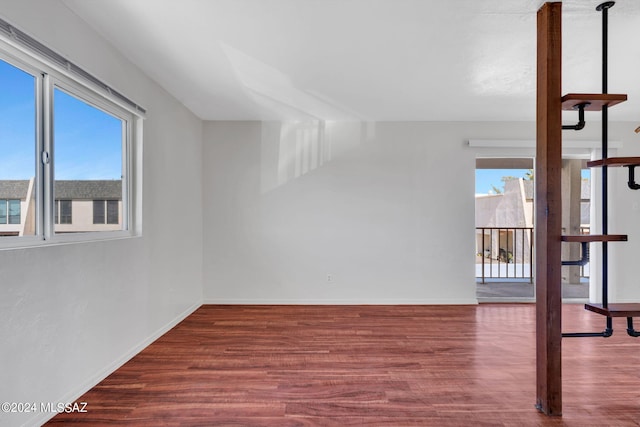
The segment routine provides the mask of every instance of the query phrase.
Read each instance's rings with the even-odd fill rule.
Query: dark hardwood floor
[[[79,399],[87,404],[86,413],[58,414],[49,424],[172,426],[185,425],[216,426],[584,426],[640,426],[640,338],[627,337],[625,319],[614,319],[614,335],[610,338],[567,338],[563,340],[563,417],[548,418],[535,410],[535,305],[524,304],[495,304],[474,306],[221,306],[205,305]],[[601,331],[604,327],[604,317],[584,311],[581,305],[564,305],[563,328],[567,332]]]

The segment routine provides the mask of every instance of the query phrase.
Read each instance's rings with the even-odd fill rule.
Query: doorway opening
[[[475,224],[476,242],[476,293],[479,301],[533,301],[535,297],[535,286],[533,278],[533,219],[534,167],[532,158],[477,158],[476,163]]]
[[[534,231],[534,158],[476,158],[475,228],[476,255],[475,259],[476,281],[476,294],[479,302],[535,302]],[[590,229],[590,173],[586,166],[586,160],[574,159],[564,159],[563,164],[563,234],[588,234]],[[589,263],[581,266],[562,266],[563,298],[567,300],[589,300]],[[580,244],[564,244],[563,249],[563,260],[578,260],[582,257]]]

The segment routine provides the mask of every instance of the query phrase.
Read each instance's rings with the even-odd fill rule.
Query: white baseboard
[[[226,299],[208,298],[204,300],[203,304],[208,305],[477,305],[479,301],[475,298],[469,299],[371,299],[316,299],[312,300],[298,299]]]
[[[54,399],[51,401],[60,402],[74,402],[89,390],[95,386],[119,368],[152,343],[174,327],[200,307],[203,304],[199,301],[188,308],[173,319],[157,330],[147,338],[132,348],[118,359],[97,373],[75,390],[58,399]],[[41,413],[24,423],[23,426],[40,426],[57,414],[54,413]]]

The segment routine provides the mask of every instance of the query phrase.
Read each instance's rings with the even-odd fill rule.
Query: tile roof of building
[[[85,200],[95,200],[99,199],[122,200],[122,180],[61,180],[55,182],[54,194],[56,199]]]
[[[28,189],[29,184],[29,180],[0,180],[0,199],[25,199]]]
[[[75,200],[122,200],[122,180],[60,180],[55,182],[55,186],[54,190],[56,199]],[[18,199],[25,200],[28,192],[29,180],[0,180],[0,199]]]

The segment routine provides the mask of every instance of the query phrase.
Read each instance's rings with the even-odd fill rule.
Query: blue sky
[[[58,89],[54,89],[55,114],[54,131],[55,147],[56,179],[64,180],[75,179],[121,179],[122,151],[121,147],[122,143],[121,134],[122,121],[103,112]]]
[[[55,179],[61,180],[76,179],[121,179],[122,171],[122,121],[67,94],[59,89],[54,89],[54,98]],[[35,175],[35,80],[33,76],[5,62],[0,59],[0,154],[0,179],[28,179]]]
[[[500,189],[503,189],[504,184],[501,178],[505,176],[513,176],[519,178],[524,178],[529,169],[476,169],[475,194],[487,194],[492,191],[492,185]],[[582,178],[590,178],[590,171],[586,169],[582,171]]]
[[[525,177],[525,175],[528,171],[528,169],[476,169],[476,194],[486,194],[493,191],[492,189],[492,185],[500,189],[503,189],[504,184],[501,178],[505,176],[513,176],[518,178]]]
[[[28,179],[33,175],[35,160],[35,129],[34,78],[0,60],[0,154],[0,179]]]

